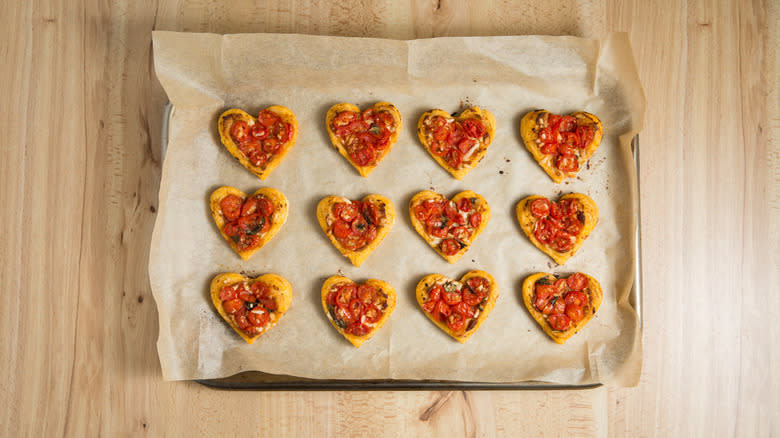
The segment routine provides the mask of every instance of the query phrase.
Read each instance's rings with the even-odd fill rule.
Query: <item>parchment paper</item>
[[[272,34],[225,35],[154,32],[155,70],[173,105],[149,265],[151,285],[159,313],[158,350],[165,380],[226,377],[245,370],[323,379],[437,379],[492,382],[545,381],[566,384],[598,382],[629,386],[637,383],[641,366],[640,321],[627,299],[633,279],[633,239],[637,215],[636,175],[628,141],[642,128],[644,99],[626,34],[615,34],[603,41],[564,37],[490,37],[444,38],[408,41]],[[560,113],[584,109],[598,115],[605,125],[605,139],[577,179],[556,186],[524,148],[518,132],[521,116],[537,107]],[[567,274],[581,270],[597,278],[604,289],[604,302],[593,320],[564,345],[557,345],[542,332],[523,305],[519,287],[526,276],[539,271]],[[291,308],[278,325],[249,346],[219,317],[208,297],[208,285],[215,275],[228,270],[254,275],[270,272],[287,277],[294,289]],[[485,269],[496,278],[501,292],[494,311],[464,346],[453,340],[427,320],[414,299],[414,286],[425,274],[440,273],[457,279],[471,269]],[[215,122],[225,108],[239,107],[253,114],[271,104],[285,105],[295,113],[301,126],[297,142],[280,166],[263,182],[241,166],[220,143]],[[516,202],[532,193],[553,197],[570,192],[584,192],[595,200],[601,213],[597,227],[576,255],[560,268],[530,243],[515,220]],[[248,192],[267,186],[281,190],[289,198],[289,218],[279,234],[246,263],[225,244],[210,216],[207,200],[213,189],[227,184]],[[490,223],[462,259],[451,266],[412,229],[408,214],[409,199],[426,188],[449,196],[470,188],[485,197],[492,208]],[[497,120],[497,134],[483,161],[463,181],[454,180],[420,145],[414,133],[418,117],[432,107],[454,112],[475,104],[491,111]],[[324,124],[326,110],[335,103],[350,102],[364,108],[382,99],[396,104],[403,116],[403,131],[398,142],[369,178],[362,178],[330,144]],[[316,222],[315,209],[319,199],[332,194],[358,199],[372,192],[388,196],[399,215],[386,239],[359,269],[352,266],[329,242]],[[385,327],[357,350],[331,327],[318,300],[324,279],[339,272],[357,281],[375,277],[391,283],[398,293],[398,305]]]

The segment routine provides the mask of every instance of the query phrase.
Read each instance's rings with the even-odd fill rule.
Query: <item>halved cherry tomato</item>
[[[574,145],[563,143],[562,143],[558,145],[558,153],[563,156],[575,156],[575,154],[576,150]]]
[[[458,291],[449,292],[445,291],[443,295],[443,298],[447,305],[452,306],[456,305],[462,301],[462,296],[460,292]]]
[[[383,216],[376,205],[370,202],[365,202],[362,206],[362,211],[364,216],[368,220],[370,224],[378,225]]]
[[[267,310],[272,311],[277,309],[277,304],[273,297],[272,297],[268,295],[265,295],[258,299],[258,300]]]
[[[559,155],[556,160],[556,167],[560,170],[564,172],[572,172],[578,170],[578,164],[576,155]]]
[[[450,230],[449,233],[457,240],[461,242],[467,243],[470,236],[470,232],[468,228],[464,226],[459,226]]]
[[[352,221],[351,228],[353,233],[360,235],[364,234],[367,231],[368,225],[367,221],[362,216],[358,216],[355,220]]]
[[[245,200],[242,206],[241,211],[241,217],[246,216],[254,214],[257,212],[257,208],[259,204],[259,197],[253,196]]]
[[[242,199],[238,196],[233,194],[229,194],[220,201],[220,207],[225,218],[229,221],[235,220],[240,216],[242,203]]]
[[[450,148],[447,152],[443,157],[446,163],[451,167],[457,169],[461,165],[462,161],[462,156],[457,148]]]
[[[374,324],[380,320],[382,314],[376,306],[372,305],[365,306],[360,320],[362,324],[366,325],[369,324]]]
[[[558,296],[553,303],[553,308],[552,313],[564,313],[566,308],[566,305],[564,300],[563,297]]]
[[[435,155],[439,156],[443,156],[449,151],[450,147],[446,142],[438,140],[434,140],[431,144],[431,152]]]
[[[559,331],[568,330],[571,321],[569,317],[564,314],[559,313],[555,313],[548,316],[548,321],[550,325],[553,330]]]
[[[350,223],[356,218],[359,213],[359,206],[355,203],[337,202],[339,203],[334,204],[333,210],[335,216],[342,219],[348,223]]]
[[[291,130],[289,124],[283,122],[279,119],[270,129],[270,135],[279,142],[279,146],[286,142],[291,136]]]
[[[461,154],[465,156],[472,148],[474,146],[477,144],[477,141],[473,139],[468,138],[464,138],[459,142],[457,146],[458,150]]]
[[[372,286],[368,285],[362,285],[358,287],[358,297],[361,302],[366,305],[372,304],[376,301],[377,297],[377,293],[376,289]]]
[[[577,148],[580,142],[579,136],[574,132],[560,132],[561,139],[560,144],[570,146],[572,149]]]
[[[245,156],[250,157],[258,152],[262,152],[261,141],[254,139],[249,139],[237,145],[239,149]]]
[[[457,145],[460,141],[465,135],[465,132],[460,123],[454,122],[452,125],[452,130],[449,134],[447,138],[447,143],[451,145]]]
[[[559,231],[556,235],[552,240],[551,245],[556,251],[560,252],[564,252],[570,250],[573,246],[572,236],[564,231]]]
[[[268,160],[268,156],[262,151],[259,150],[252,153],[249,157],[249,159],[253,166],[262,168],[266,164]]]
[[[454,306],[454,311],[462,315],[466,318],[472,318],[475,314],[475,310],[471,305],[464,301],[463,301]]]
[[[246,332],[251,335],[252,333],[246,330],[250,327],[251,327],[251,323],[248,320],[246,313],[241,313],[234,315],[236,322],[236,323],[240,328]]]
[[[436,308],[436,313],[440,320],[444,320],[446,318],[451,314],[451,310],[449,306],[442,300],[439,300],[437,305]]]
[[[350,334],[357,336],[363,336],[370,332],[370,328],[364,325],[359,322],[354,323],[349,325],[345,331]]]
[[[456,332],[456,333],[462,331],[465,325],[465,319],[463,315],[459,313],[455,312],[448,315],[447,318],[447,324],[451,331]]]
[[[338,306],[344,307],[348,306],[351,300],[356,297],[357,287],[355,284],[350,283],[342,286],[338,289],[337,294],[336,302]]]
[[[220,294],[220,298],[222,301],[226,301],[234,299],[238,296],[237,295],[235,288],[231,286],[226,286],[221,289]]]
[[[373,162],[375,158],[376,154],[374,147],[369,144],[365,144],[359,149],[358,149],[351,154],[350,155],[354,162],[360,166],[365,166]]]
[[[448,228],[445,226],[438,226],[438,224],[442,224],[442,221],[437,219],[429,219],[426,230],[429,235],[439,238],[443,238],[447,236],[448,232]]]
[[[243,288],[242,289],[238,291],[238,296],[241,300],[252,303],[256,302],[257,300],[253,293],[250,291]]]
[[[347,125],[358,117],[357,113],[350,111],[342,111],[336,115],[333,122],[336,127],[343,126]]]
[[[231,136],[236,142],[240,143],[250,139],[249,126],[245,121],[241,120],[234,120],[231,126],[230,131]]]
[[[431,300],[426,302],[422,305],[423,310],[428,313],[432,314],[436,307],[439,301],[435,301]]]
[[[449,223],[465,224],[465,219],[459,212],[457,206],[454,202],[449,201],[445,205],[444,212],[448,219],[449,219]]]
[[[418,220],[422,222],[426,222],[429,216],[430,212],[424,208],[423,204],[419,204],[414,207],[414,213]]]
[[[481,213],[477,212],[474,212],[469,218],[469,223],[470,223],[472,227],[477,228],[480,226],[482,218],[481,217]]]
[[[557,129],[559,123],[561,119],[560,115],[549,113],[547,119],[547,126]]]
[[[240,228],[237,222],[231,222],[227,224],[224,226],[223,231],[228,237],[233,237],[240,233]]]
[[[332,229],[335,236],[340,239],[344,239],[348,237],[351,233],[351,228],[350,224],[338,218],[333,224]]]
[[[223,302],[223,307],[226,313],[231,314],[235,314],[239,312],[239,310],[245,308],[242,299],[234,298]]]
[[[539,218],[543,218],[547,216],[550,212],[550,203],[548,199],[544,198],[539,198],[535,200],[530,204],[530,210],[533,216]]]
[[[477,306],[481,303],[483,298],[479,295],[465,289],[462,293],[463,304],[464,303],[470,306]]]
[[[374,225],[368,225],[368,226],[363,236],[363,237],[367,243],[373,241],[376,237],[378,228]]]
[[[560,278],[559,278],[553,284],[558,294],[562,295],[567,291],[568,287],[566,279]]]
[[[280,116],[273,112],[267,109],[263,109],[259,114],[257,118],[260,123],[269,128],[281,120]]]
[[[260,244],[260,237],[257,235],[247,235],[241,234],[237,243],[238,249],[242,251],[254,248]]]
[[[278,152],[281,148],[281,143],[275,138],[268,138],[263,141],[263,149],[266,153],[270,154],[274,154]]]
[[[564,215],[563,208],[562,210],[562,206],[559,202],[557,203],[551,203],[550,208],[550,212],[549,214],[552,218],[557,219],[561,219]]]
[[[461,122],[465,132],[469,137],[478,139],[482,137],[485,132],[485,128],[481,121],[477,119],[467,119]]]
[[[250,128],[250,133],[253,138],[257,140],[263,140],[267,138],[269,133],[267,127],[260,123],[256,123]]]
[[[476,293],[480,295],[487,294],[488,290],[488,286],[489,284],[487,280],[483,277],[473,277],[466,281],[469,288]]]
[[[449,123],[445,117],[439,116],[434,116],[434,117],[430,119],[430,124],[431,128],[435,130],[448,125]]]
[[[586,148],[593,139],[595,135],[595,133],[592,127],[586,125],[582,125],[577,127],[576,132],[579,138],[580,144],[579,142],[578,147],[582,149]]]
[[[565,297],[565,302],[567,306],[573,306],[582,307],[588,304],[588,298],[586,294],[580,291],[570,291]]]
[[[472,208],[471,201],[467,198],[462,198],[458,203],[458,208],[459,210],[467,213],[472,210]]]
[[[570,289],[574,291],[580,291],[587,287],[588,283],[588,279],[584,274],[580,273],[575,273],[568,277],[567,281]]]
[[[441,299],[444,292],[443,286],[441,285],[435,285],[430,289],[429,293],[429,297],[428,300],[431,301],[437,301]]]
[[[394,124],[395,120],[393,116],[390,112],[386,111],[382,111],[377,113],[375,117],[375,123],[381,125],[389,127]]]
[[[258,201],[258,211],[264,216],[268,217],[272,215],[274,211],[274,207],[272,202],[268,198],[260,197]]]
[[[456,240],[452,239],[445,239],[441,244],[441,249],[443,254],[450,256],[455,255],[461,248],[460,244]]]
[[[565,309],[565,313],[570,319],[574,323],[578,322],[583,319],[584,315],[583,307],[573,306],[569,306],[567,305]]]
[[[535,224],[534,231],[535,236],[539,241],[544,243],[548,243],[553,236],[554,232],[554,228],[551,224],[551,222],[546,219],[541,219]]]
[[[558,132],[571,132],[575,130],[577,125],[576,119],[573,116],[567,115],[563,116],[558,124]]]
[[[445,118],[440,116],[436,116],[433,120],[432,124],[433,134],[433,138],[439,141],[443,141],[447,139],[453,128],[452,124],[448,123]]]
[[[363,307],[363,305],[359,299],[355,298],[350,301],[348,309],[349,309],[355,320],[359,320]]]
[[[327,294],[326,299],[327,304],[333,305],[333,306],[337,305],[336,299],[338,294],[337,291],[332,291]]]
[[[538,134],[538,138],[544,143],[550,144],[554,144],[558,142],[557,136],[558,138],[558,133],[556,129],[551,127],[547,127],[540,130]]]
[[[351,312],[345,307],[337,306],[334,310],[335,315],[335,319],[343,321],[344,323],[348,325],[354,322],[354,318]]]
[[[534,304],[536,308],[544,314],[548,314],[552,312],[552,306],[550,302],[555,295],[557,290],[553,285],[537,284],[535,288],[535,300]]]
[[[253,325],[258,327],[262,327],[266,325],[269,321],[269,316],[267,311],[260,309],[255,308],[249,312],[247,316],[248,316],[249,322]]]
[[[541,151],[543,154],[550,155],[554,155],[558,153],[558,144],[556,143],[546,143],[541,147]]]
[[[564,230],[568,233],[575,236],[579,234],[582,229],[583,225],[575,216],[567,216],[562,219],[562,225]]]
[[[357,250],[365,246],[367,241],[359,235],[352,233],[349,237],[341,241],[343,246],[347,249],[352,250]]]

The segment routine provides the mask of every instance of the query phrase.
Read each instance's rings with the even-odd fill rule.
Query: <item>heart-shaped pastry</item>
[[[481,196],[471,191],[465,191],[457,194],[450,200],[440,194],[430,191],[423,191],[418,193],[411,199],[409,209],[411,220],[415,229],[425,240],[432,247],[444,258],[451,263],[455,263],[469,248],[478,235],[485,229],[490,218],[490,209],[486,200]]]
[[[436,274],[427,275],[418,284],[416,288],[416,299],[427,317],[446,333],[463,344],[473,334],[489,315],[495,305],[498,295],[498,287],[492,276],[485,271],[475,270],[467,273],[458,281],[450,279],[442,275]]]
[[[237,273],[224,273],[216,276],[211,282],[210,291],[213,304],[222,317],[247,343],[252,344],[259,336],[275,326],[289,308],[292,298],[292,289],[290,283],[282,277],[274,274],[265,274],[253,279]]]
[[[495,135],[496,126],[495,117],[488,111],[475,106],[467,109],[455,117],[440,109],[435,109],[424,113],[418,121],[417,128],[418,138],[425,148],[437,162],[457,179],[461,179],[479,163],[485,155]]]
[[[603,294],[599,283],[592,277],[582,273],[576,273],[564,278],[545,273],[535,273],[524,280],[522,287],[522,293],[525,306],[542,329],[558,344],[562,344],[591,320],[601,303]]]
[[[244,192],[232,187],[223,186],[214,191],[210,198],[210,207],[214,221],[223,237],[242,259],[247,260],[264,245],[275,236],[286,221],[288,213],[288,203],[286,197],[278,190],[271,188],[263,188],[248,197]]]
[[[222,143],[230,153],[234,157],[244,166],[263,180],[269,175],[274,168],[280,164],[291,147],[295,144],[298,134],[298,124],[295,115],[286,107],[274,105],[260,111],[257,118],[239,109],[229,109],[221,114],[218,121],[218,129]]]
[[[395,106],[387,102],[378,102],[370,108],[361,112],[359,107],[349,103],[340,103],[331,107],[326,114],[326,125],[330,139],[335,148],[357,169],[361,176],[365,177],[369,175],[389,152],[399,137],[402,126],[401,114]]]
[[[322,229],[335,247],[357,267],[375,250],[385,237],[393,225],[395,218],[395,210],[390,200],[383,196],[376,194],[372,194],[365,197],[360,201],[354,201],[338,196],[329,196],[321,200],[317,207],[317,219]]]
[[[324,283],[321,290],[321,302],[326,315],[331,324],[351,343],[358,348],[375,334],[385,323],[395,308],[396,302],[396,292],[390,284],[380,280],[370,279],[361,284],[356,283],[344,276],[337,275],[328,278]]]
[[[599,118],[592,114],[585,112],[577,112],[564,116],[557,115],[544,110],[535,110],[525,115],[521,121],[521,136],[526,147],[540,165],[556,183],[560,183],[565,178],[575,177],[599,146],[603,135],[603,127]]]
[[[558,202],[553,202],[544,197],[534,195],[525,198],[518,203],[516,209],[517,218],[524,232],[535,246],[550,256],[557,264],[562,265],[580,248],[595,226],[598,221],[598,209],[594,201],[586,195],[578,193],[563,195]]]

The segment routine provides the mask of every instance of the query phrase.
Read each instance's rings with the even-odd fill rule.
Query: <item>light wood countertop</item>
[[[780,301],[780,101],[777,58],[780,5],[770,0],[740,1],[489,1],[457,2],[450,0],[391,2],[336,1],[238,2],[153,0],[93,2],[11,0],[0,15],[0,202],[4,216],[0,239],[0,327],[4,340],[0,349],[0,436],[232,435],[273,433],[278,436],[422,436],[447,433],[459,436],[767,436],[780,434]],[[602,388],[580,391],[366,392],[236,392],[212,390],[193,382],[163,382],[156,350],[157,314],[149,286],[147,264],[160,180],[160,128],[166,97],[153,72],[151,30],[228,33],[275,32],[410,39],[443,36],[549,34],[601,38],[614,31],[628,31],[647,98],[647,114],[641,138],[641,187],[644,290],[644,368],[637,388]]]

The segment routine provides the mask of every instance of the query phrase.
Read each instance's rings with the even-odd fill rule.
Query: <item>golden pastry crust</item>
[[[252,344],[256,339],[276,325],[289,308],[292,300],[292,288],[290,283],[284,278],[275,274],[265,274],[253,279],[237,273],[223,273],[216,276],[212,281],[210,287],[210,293],[213,304],[220,315],[248,344]],[[263,332],[255,336],[250,336],[245,333],[237,326],[229,315],[225,312],[220,295],[221,290],[226,286],[231,286],[242,282],[246,282],[250,285],[260,280],[267,285],[270,293],[277,305],[277,309],[271,312],[271,318],[268,326]]]
[[[445,111],[440,109],[435,109],[425,112],[419,119],[417,125],[417,133],[419,141],[438,164],[459,180],[465,177],[484,157],[495,136],[496,126],[496,122],[494,116],[490,112],[479,107],[472,107],[465,110],[458,115],[454,117]],[[426,120],[436,116],[441,116],[447,119],[453,119],[460,121],[472,118],[476,118],[484,124],[486,131],[479,143],[477,149],[470,155],[469,159],[464,161],[459,168],[453,168],[440,156],[433,153],[431,149],[431,135],[426,128]]]
[[[486,227],[490,218],[490,208],[486,200],[480,195],[472,191],[464,191],[455,195],[451,200],[457,204],[463,198],[475,198],[479,201],[478,212],[483,216],[479,225],[470,236],[468,244],[462,248],[456,253],[450,256],[444,254],[438,246],[438,239],[427,234],[424,224],[418,219],[414,213],[414,208],[418,205],[429,199],[440,200],[449,200],[441,194],[426,190],[415,194],[409,203],[409,212],[411,221],[414,228],[433,249],[446,260],[450,263],[454,263],[458,260],[466,253],[478,236]]]
[[[367,177],[390,151],[398,139],[402,128],[402,118],[399,110],[392,104],[388,102],[378,102],[369,108],[375,112],[386,111],[392,115],[394,120],[395,130],[391,135],[385,148],[376,155],[376,163],[363,166],[356,164],[351,158],[347,150],[339,138],[333,132],[332,125],[335,118],[338,114],[344,111],[349,111],[361,113],[360,108],[355,105],[348,103],[341,103],[333,105],[328,111],[326,115],[326,127],[331,141],[333,145],[343,157],[347,159],[349,163],[353,165],[362,177]]]
[[[267,232],[262,235],[260,243],[257,247],[242,251],[238,249],[236,242],[224,232],[224,228],[227,222],[221,211],[220,201],[225,197],[231,194],[238,196],[244,200],[249,197],[243,192],[235,188],[227,186],[223,186],[215,190],[210,197],[210,207],[212,215],[220,233],[226,241],[243,260],[247,260],[261,248],[277,234],[286,221],[288,213],[288,202],[285,196],[278,190],[271,188],[261,188],[249,196],[261,195],[269,199],[273,204],[274,208],[274,212],[271,219],[271,225]]]
[[[579,125],[588,125],[594,127],[594,136],[578,157],[577,170],[572,172],[564,172],[555,167],[553,157],[542,153],[538,133],[551,113],[545,110],[536,110],[525,114],[520,123],[521,136],[525,146],[539,164],[555,183],[561,183],[563,179],[575,177],[599,146],[603,135],[603,125],[599,118],[592,114],[583,111],[571,113]]]
[[[529,239],[535,246],[548,255],[559,265],[563,265],[569,258],[573,256],[582,245],[594,228],[598,221],[599,213],[597,205],[591,198],[584,194],[578,193],[572,193],[560,197],[559,200],[570,199],[575,199],[579,201],[583,208],[584,223],[581,232],[576,238],[575,242],[570,250],[563,252],[559,252],[548,245],[538,240],[534,232],[535,226],[539,219],[533,216],[530,209],[531,203],[537,199],[548,199],[542,196],[534,195],[522,199],[516,206],[516,213],[517,219],[523,231]]]
[[[448,327],[446,323],[436,320],[433,315],[423,310],[423,312],[431,321],[443,331],[461,343],[465,343],[477,330],[489,315],[492,310],[495,306],[499,293],[497,284],[495,280],[489,273],[479,270],[474,270],[467,273],[459,280],[453,280],[439,274],[431,274],[426,276],[417,283],[416,290],[416,299],[421,308],[428,299],[428,293],[430,288],[437,283],[448,282],[454,282],[459,283],[461,287],[471,278],[476,277],[483,277],[489,282],[489,290],[487,300],[484,304],[474,323],[462,333],[455,333]]]
[[[344,276],[336,275],[328,278],[323,284],[321,291],[321,304],[328,320],[338,332],[357,348],[359,348],[366,341],[375,335],[387,321],[394,310],[396,305],[396,293],[394,289],[390,284],[380,280],[374,279],[369,279],[361,283],[357,283]],[[382,315],[369,332],[362,336],[358,336],[348,333],[336,323],[328,307],[327,298],[328,294],[336,287],[344,283],[349,283],[359,285],[363,284],[373,286],[379,293],[380,298],[384,303],[385,307]]]
[[[363,248],[358,250],[351,250],[343,246],[332,232],[329,220],[332,216],[333,207],[336,203],[343,202],[352,202],[347,198],[336,196],[329,196],[321,200],[318,205],[316,215],[319,223],[323,231],[331,242],[355,267],[359,267],[380,244],[384,239],[394,224],[396,214],[393,206],[390,200],[382,195],[375,194],[371,194],[364,197],[360,202],[369,202],[377,207],[380,212],[384,212],[385,218],[377,227],[377,234],[375,239]]]
[[[285,122],[291,126],[292,134],[291,138],[285,143],[281,147],[277,153],[273,154],[270,160],[263,166],[254,166],[244,154],[240,150],[230,135],[230,130],[235,120],[241,120],[250,125],[257,123],[257,119],[244,111],[240,109],[230,109],[222,113],[218,120],[218,129],[222,143],[230,153],[234,157],[246,168],[263,180],[278,166],[295,143],[298,135],[298,122],[293,112],[284,106],[274,105],[266,108],[268,110],[276,114]]]
[[[582,274],[588,279],[587,294],[589,298],[589,303],[583,310],[583,319],[572,325],[568,330],[562,331],[553,330],[550,326],[545,315],[534,307],[534,301],[535,285],[540,280],[545,280],[549,282],[555,282],[559,278],[551,274],[540,272],[531,275],[524,280],[522,287],[522,294],[524,303],[529,312],[534,319],[547,334],[558,344],[562,344],[586,325],[592,319],[602,302],[603,292],[600,285],[596,279],[586,274]]]

